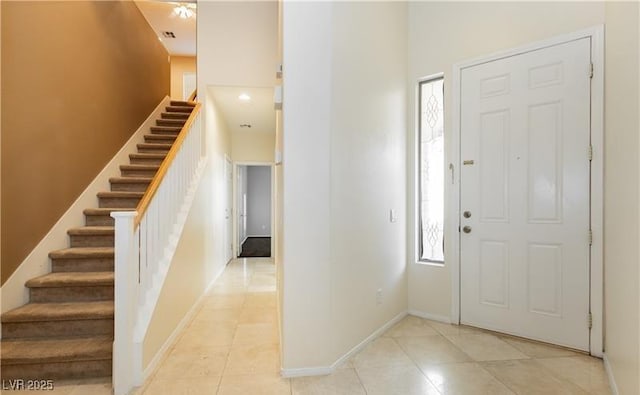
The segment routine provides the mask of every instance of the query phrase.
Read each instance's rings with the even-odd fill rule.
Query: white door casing
[[[225,196],[224,209],[225,211],[224,216],[225,220],[224,237],[223,236],[224,244],[224,250],[225,262],[229,262],[233,257],[233,182],[233,169],[231,161],[228,157],[225,157],[225,163],[224,167],[225,177]]]
[[[237,201],[236,201],[238,237],[237,246],[237,256],[240,256],[242,252],[242,245],[246,238],[247,233],[246,230],[247,226],[246,217],[246,203],[247,193],[246,189],[247,181],[246,177],[247,169],[247,165],[237,165]]]
[[[454,120],[454,144],[460,143],[459,191],[452,190],[454,199],[459,197],[460,207],[454,207],[456,217],[468,210],[472,217],[459,217],[460,227],[470,226],[470,233],[461,233],[453,238],[460,260],[452,265],[455,305],[460,300],[460,311],[454,307],[452,320],[465,323],[582,349],[589,350],[589,332],[586,319],[590,310],[597,312],[596,323],[601,324],[601,284],[591,290],[592,302],[590,307],[590,276],[601,271],[600,239],[594,255],[596,269],[589,267],[589,213],[598,231],[601,225],[601,209],[589,207],[589,193],[593,186],[601,187],[601,168],[596,168],[590,179],[589,166],[590,124],[601,133],[599,111],[590,111],[590,107],[599,100],[591,100],[589,70],[593,48],[598,49],[601,39],[595,30],[531,47],[454,67],[454,94],[461,92],[458,111]],[[601,351],[601,341],[595,341],[591,351],[596,355]],[[601,191],[595,191],[594,204],[601,204]],[[601,93],[600,78],[596,87],[596,97]],[[593,142],[600,143],[602,138],[597,132]],[[596,155],[597,167],[601,166],[601,155]]]

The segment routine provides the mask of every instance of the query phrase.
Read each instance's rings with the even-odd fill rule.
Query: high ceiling
[[[243,132],[271,133],[275,133],[276,119],[274,105],[274,88],[252,87],[233,87],[211,86],[209,88],[218,109],[222,113],[230,132],[234,133]],[[249,96],[251,100],[245,101],[240,100],[239,97],[244,94]],[[240,125],[251,125],[250,127]]]
[[[170,55],[175,56],[196,56],[196,17],[184,19],[179,17],[174,10],[179,4],[188,4],[195,5],[195,0],[178,2],[143,0],[136,0],[135,3],[145,18],[156,34],[161,40]],[[164,37],[163,32],[172,32],[175,36],[175,38]]]

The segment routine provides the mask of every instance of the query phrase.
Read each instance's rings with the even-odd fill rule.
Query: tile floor
[[[207,395],[211,394],[274,395],[379,394],[383,395],[440,394],[500,395],[505,394],[611,394],[601,360],[567,350],[487,332],[473,328],[449,325],[408,316],[329,376],[284,379],[279,376],[279,355],[274,266],[270,259],[251,258],[235,260],[231,263],[206,297],[197,313],[144,386],[135,391],[135,395]],[[58,386],[51,394],[66,395],[105,395],[111,393],[110,384],[100,381],[81,386],[70,383]]]

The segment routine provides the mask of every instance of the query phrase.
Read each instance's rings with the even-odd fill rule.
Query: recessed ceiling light
[[[241,101],[250,101],[251,99],[251,98],[248,94],[244,93],[243,93],[239,95],[238,98]]]

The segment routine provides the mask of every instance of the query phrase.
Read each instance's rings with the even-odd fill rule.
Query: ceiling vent
[[[173,32],[169,31],[163,31],[162,33],[165,38],[176,38],[175,34]]]
[[[241,124],[240,127],[243,128],[251,128],[251,125],[249,124]]]

